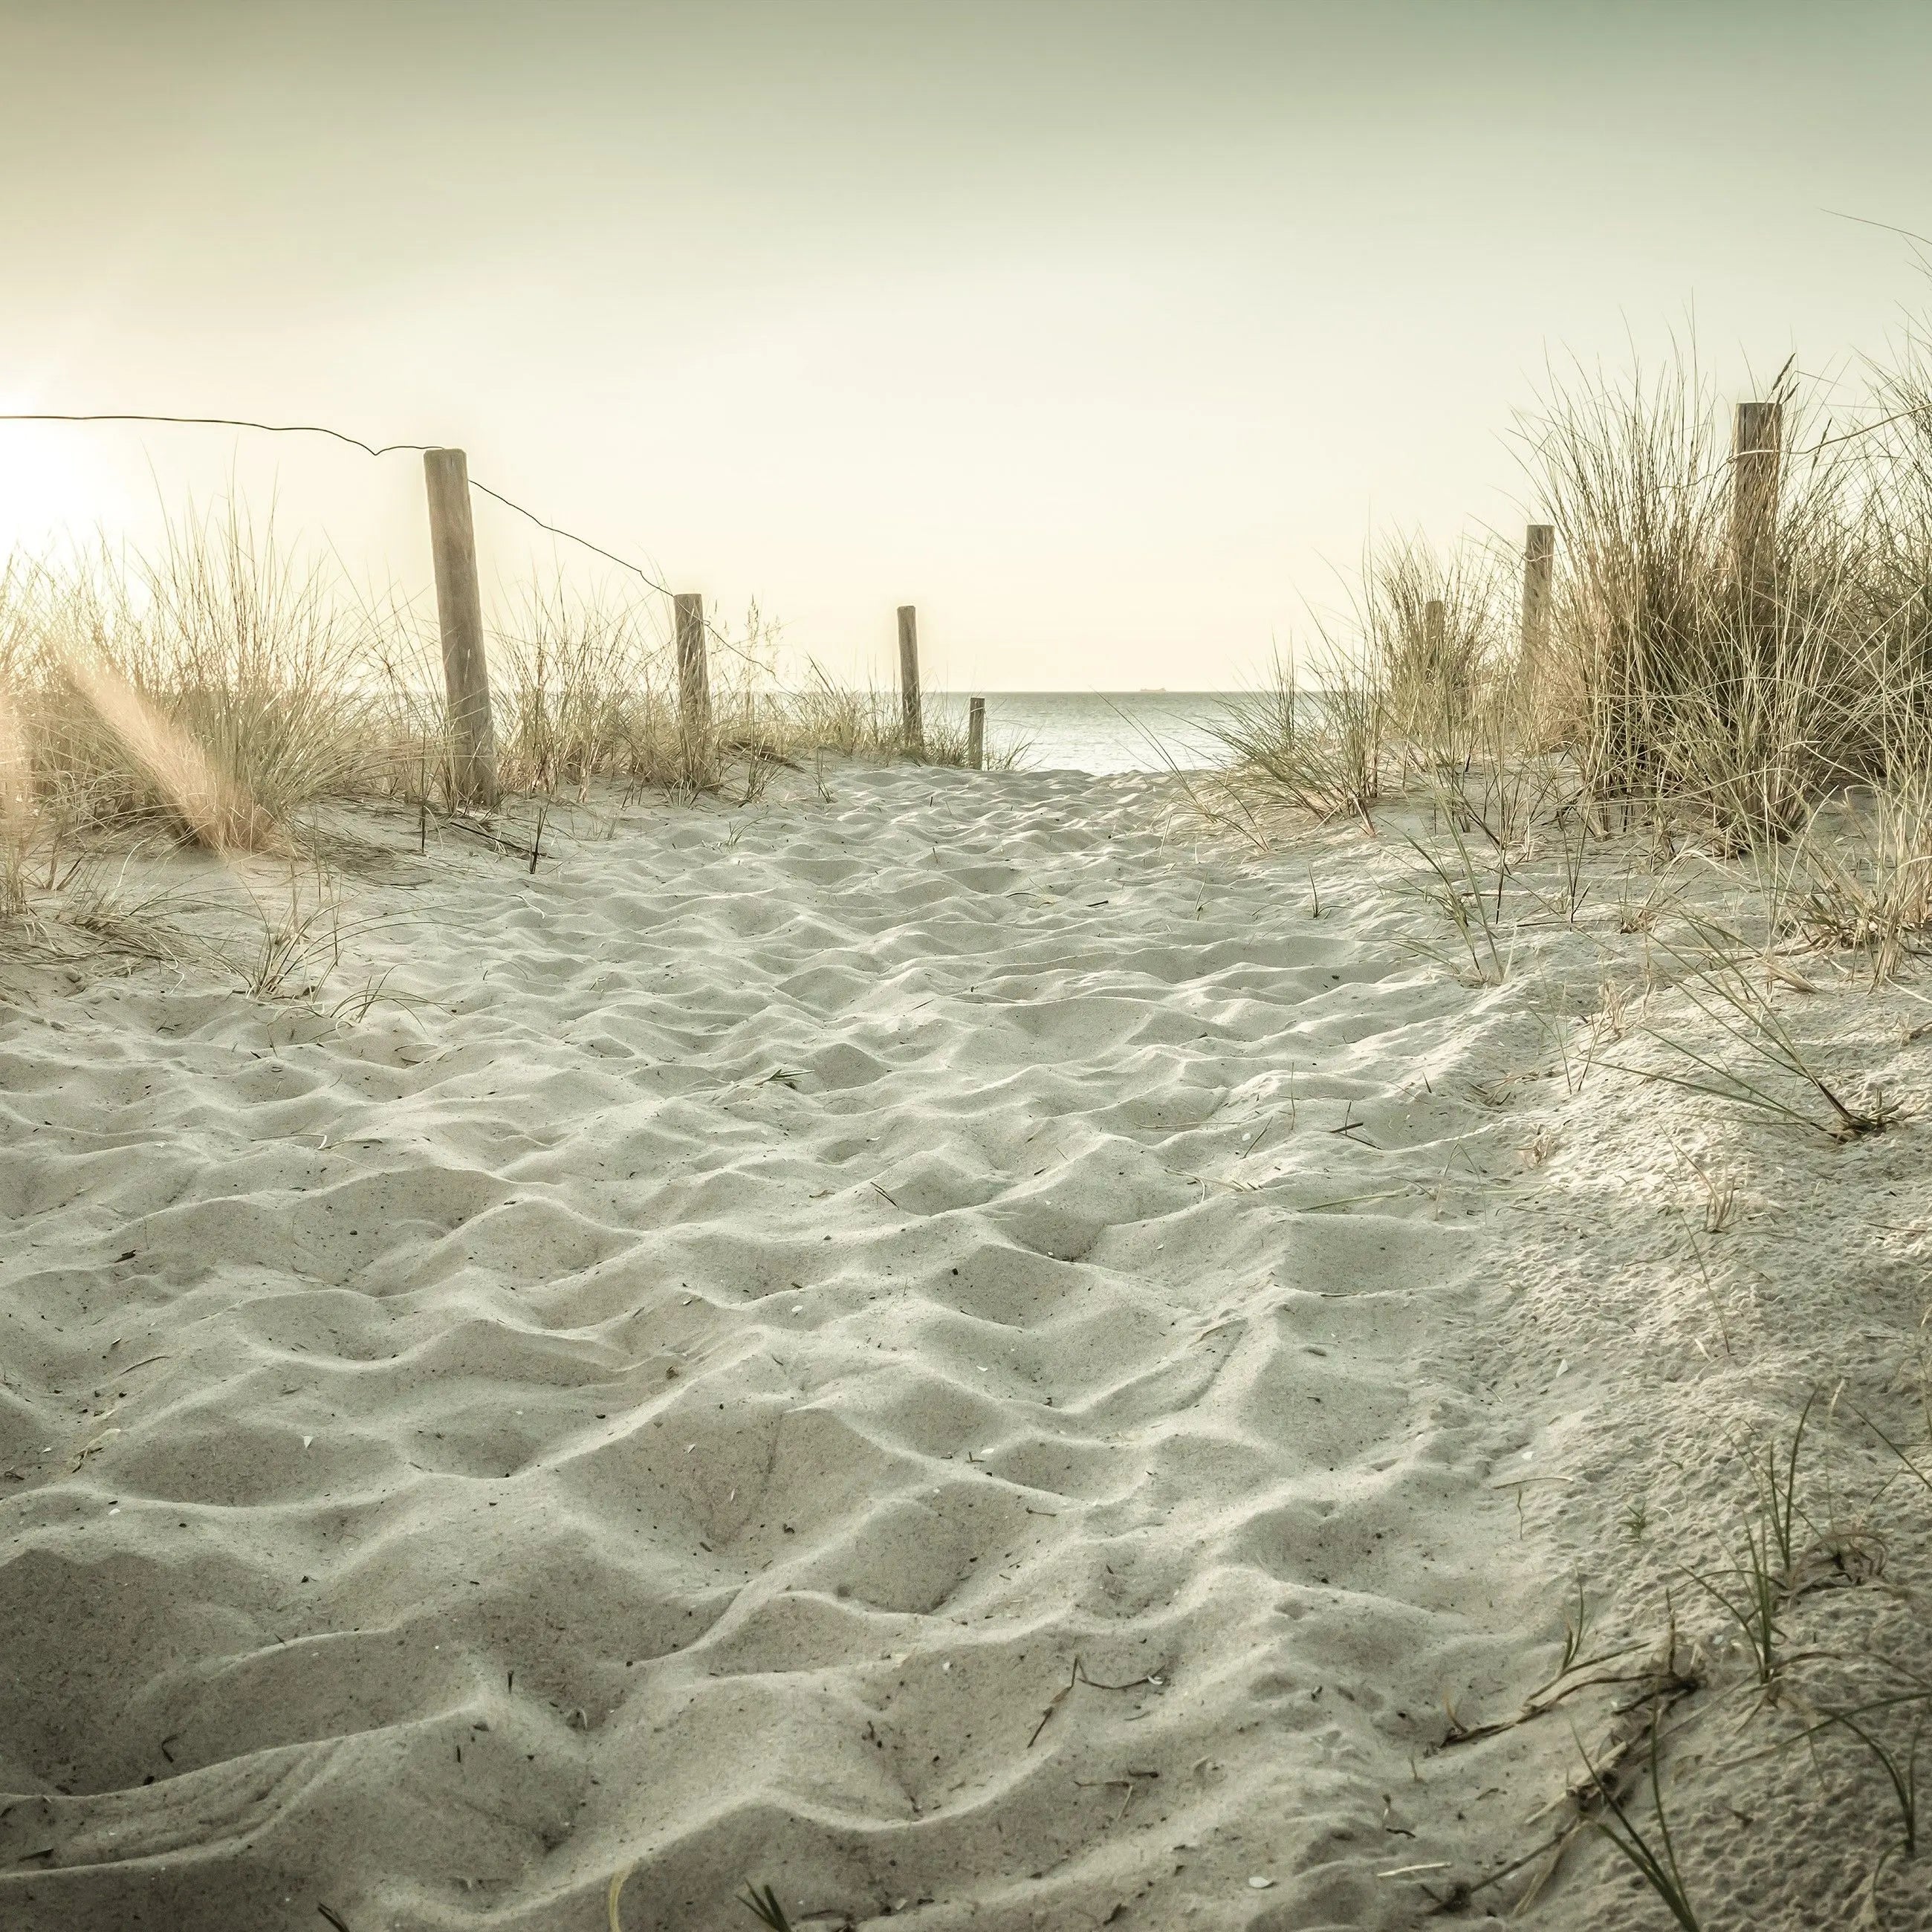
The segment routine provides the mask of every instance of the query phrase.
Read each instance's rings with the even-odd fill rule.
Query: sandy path
[[[27,1931],[151,1927],[382,1927],[600,1928],[617,1870],[628,1929],[748,1926],[733,1889],[768,1881],[803,1924],[1288,1927],[1412,1922],[1418,1893],[1376,1873],[1441,1857],[1452,1804],[1424,1774],[1446,1694],[1498,1690],[1562,1592],[1532,1562],[1495,1466],[1534,1452],[1534,1429],[1491,1397],[1480,1331],[1502,1295],[1490,1169],[1512,1164],[1468,1080],[1502,1064],[1487,1002],[1402,947],[1415,918],[1364,885],[1330,884],[1318,920],[1295,878],[1162,844],[1141,780],[903,773],[842,778],[836,802],[644,814],[539,869],[454,854],[412,886],[360,888],[358,908],[410,913],[364,941],[411,1006],[330,1022],[149,972],[0,1010],[0,1920]]]

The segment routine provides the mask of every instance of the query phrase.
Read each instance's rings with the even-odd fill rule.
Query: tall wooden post
[[[1548,644],[1553,587],[1555,527],[1545,524],[1531,524],[1526,526],[1523,554],[1520,645],[1525,662],[1534,664],[1544,658]]]
[[[696,779],[700,766],[708,761],[711,720],[704,608],[701,594],[680,593],[674,597],[674,607],[680,704],[679,722],[688,775]]]
[[[456,802],[473,809],[490,811],[497,803],[495,750],[466,459],[460,449],[440,448],[425,452],[424,463]]]
[[[1736,407],[1734,437],[1732,514],[1732,541],[1738,572],[1740,600],[1745,622],[1756,649],[1768,651],[1775,633],[1774,570],[1781,447],[1781,403],[1741,402]]]
[[[982,696],[973,696],[969,701],[968,760],[970,768],[976,770],[983,770],[986,710],[986,700]]]
[[[904,735],[908,747],[916,756],[923,756],[924,742],[915,606],[899,606],[897,613]]]

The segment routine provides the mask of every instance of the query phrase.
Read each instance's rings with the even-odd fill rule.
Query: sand
[[[747,808],[634,806],[602,829],[552,826],[537,866],[452,836],[416,857],[413,819],[364,824],[398,856],[344,888],[350,951],[311,1001],[253,998],[203,967],[14,964],[0,980],[0,1924],[28,1932],[163,1928],[605,1928],[616,1876],[625,1932],[752,1926],[734,1892],[769,1883],[796,1927],[1301,1928],[1409,1925],[1552,1835],[1582,1747],[1614,1734],[1610,1689],[1496,1736],[1444,1746],[1449,1731],[1508,1718],[1555,1671],[1580,1577],[1604,1640],[1654,1638],[1669,1588],[1718,1688],[1697,1694],[1734,1756],[1742,1666],[1679,1566],[1730,1529],[1748,1426],[1784,1426],[1813,1384],[1848,1375],[1904,1438],[1928,1196],[1920,1128],[1841,1147],[1627,1075],[1564,1076],[1578,1016],[1599,1002],[1602,944],[1552,918],[1534,970],[1473,985],[1390,839],[1316,832],[1264,858],[1186,829],[1156,780],[847,772]],[[1681,1793],[1679,1852],[1723,1924],[1850,1924],[1896,1826],[1882,1784],[1824,1826],[1802,1752],[1720,1777],[1703,1747]],[[1668,1922],[1586,1832],[1540,1894],[1535,1922],[1576,1928]],[[1816,1439],[1886,1480],[1894,1586],[1930,1502],[1844,1408]],[[1901,1101],[1928,1084],[1888,995],[1844,993]],[[1676,1148],[1742,1178],[1724,1234],[1684,1233],[1700,1192]],[[1873,1924],[1928,1924],[1924,1882],[1896,1860],[1872,1894]],[[1860,1645],[1915,1618],[1895,1589],[1846,1587]],[[1753,1836],[1723,1809],[1754,1778],[1759,1808],[1792,1821]],[[1511,1904],[1523,1873],[1475,1893],[1478,1914]]]

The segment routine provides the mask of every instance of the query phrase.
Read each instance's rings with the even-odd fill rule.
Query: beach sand
[[[1508,1718],[1555,1671],[1582,1578],[1600,1642],[1654,1637],[1671,1599],[1720,1666],[1722,1620],[1673,1568],[1741,1480],[1727,1430],[1784,1426],[1815,1382],[1848,1374],[1890,1414],[1922,1310],[1922,1130],[1838,1148],[1626,1076],[1567,1079],[1559,1043],[1602,976],[1558,920],[1558,971],[1483,986],[1444,968],[1441,921],[1394,885],[1394,844],[1336,829],[1262,860],[1180,830],[1161,780],[910,770],[842,773],[747,809],[632,805],[598,835],[553,827],[536,868],[466,840],[416,856],[414,818],[364,825],[400,855],[345,888],[350,956],[313,1001],[254,999],[202,968],[8,966],[0,1013],[0,1924],[20,1930],[606,1928],[614,1876],[626,1932],[749,1927],[737,1890],[770,1884],[796,1927],[1303,1928],[1418,1924],[1442,1896],[1535,1850],[1616,1696],[1595,1691],[1534,1724],[1444,1748],[1448,1732]],[[1780,1885],[1775,1856],[1812,1832],[1830,1870],[1790,1896],[1852,1911],[1892,1829],[1882,1787],[1856,1824],[1811,1825],[1802,1752],[1744,1776],[1789,1789],[1792,1823],[1763,1846],[1722,1815],[1736,1780],[1686,1784],[1678,1849],[1691,1876],[1728,1858],[1714,1900]],[[1539,1924],[1664,1924],[1607,1845],[1586,1832],[1541,1898]],[[1696,1198],[1682,1151],[1744,1177],[1727,1232],[1685,1243],[1681,1205]],[[1928,1084],[1888,995],[1853,1006],[1901,1100]],[[1863,1641],[1914,1614],[1892,1594],[1851,1588]],[[1928,1923],[1923,1882],[1892,1867],[1886,1926]],[[1892,1526],[1894,1581],[1919,1531]]]

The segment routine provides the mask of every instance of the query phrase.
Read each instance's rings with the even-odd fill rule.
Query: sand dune
[[[752,812],[652,808],[538,868],[455,850],[356,892],[361,955],[392,996],[360,1016],[268,1005],[154,968],[70,987],[20,972],[0,1024],[0,1922],[22,1928],[602,1928],[614,1874],[629,1930],[749,1925],[734,1889],[770,1882],[798,1925],[1304,1927],[1412,1924],[1430,1901],[1405,1873],[1520,1847],[1523,1793],[1548,1798],[1568,1741],[1494,1745],[1476,1772],[1436,1753],[1448,1698],[1498,1708],[1536,1684],[1568,1581],[1546,1510],[1525,1527],[1512,1478],[1552,1466],[1562,1428],[1506,1386],[1528,1242],[1508,1204],[1521,1125],[1470,1094],[1522,1058],[1532,1028],[1524,995],[1463,986],[1409,946],[1418,919],[1330,841],[1318,919],[1298,868],[1248,866],[1166,837],[1146,780],[898,771]]]

